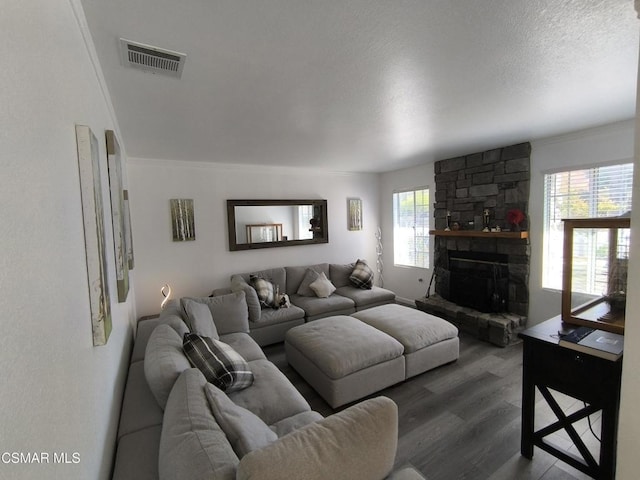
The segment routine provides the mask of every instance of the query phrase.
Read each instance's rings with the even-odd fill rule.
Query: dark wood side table
[[[614,362],[559,346],[558,330],[567,325],[558,316],[523,331],[519,335],[523,341],[523,398],[522,413],[521,454],[531,460],[536,446],[596,479],[615,479],[617,434],[622,366],[622,358]],[[600,410],[602,411],[600,457],[597,461],[584,444],[572,424]],[[536,387],[557,416],[557,421],[537,431],[534,428]],[[550,393],[550,389],[563,393],[586,403],[585,407],[569,415],[565,414]],[[563,450],[549,442],[545,437],[561,429],[565,429],[581,456]]]

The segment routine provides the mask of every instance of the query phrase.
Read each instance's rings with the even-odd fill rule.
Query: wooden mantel
[[[429,230],[430,235],[449,237],[475,237],[492,238],[515,239],[528,239],[528,232],[524,231],[516,232],[512,231],[490,232],[486,232],[475,230],[459,230],[455,231],[435,230]]]

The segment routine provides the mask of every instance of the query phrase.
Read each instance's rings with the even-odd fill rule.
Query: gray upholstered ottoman
[[[400,342],[383,332],[352,317],[339,315],[318,320],[288,329],[285,338],[285,350],[288,363],[334,408],[356,400],[378,391],[405,379],[405,360],[403,356],[404,348]]]
[[[459,348],[458,329],[452,324],[440,318],[415,309],[395,304],[388,304],[356,312],[352,316],[369,325],[393,337],[403,345],[404,350],[406,378],[414,376],[444,364],[457,360],[459,356]]]

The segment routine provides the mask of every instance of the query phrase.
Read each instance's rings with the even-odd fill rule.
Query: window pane
[[[419,189],[421,190],[393,193],[394,242],[394,265],[428,268],[429,254],[429,196],[428,189]]]
[[[633,171],[633,163],[597,167],[589,169],[568,171],[545,175],[544,214],[544,247],[543,288],[562,289],[563,243],[563,224],[561,220],[565,218],[590,218],[619,216],[631,211],[631,202]],[[602,271],[607,268],[608,259],[602,257],[599,253],[603,248],[598,230],[580,230],[576,231],[575,246],[582,255],[579,265],[574,266],[573,290],[600,296],[603,286]]]

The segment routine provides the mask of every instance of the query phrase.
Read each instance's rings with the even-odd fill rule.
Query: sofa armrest
[[[371,480],[382,480],[391,472],[396,455],[398,432],[398,414],[397,405],[387,397],[378,397],[358,403],[340,412],[301,428],[258,450],[253,451],[243,457],[239,463],[236,480],[277,480],[285,478],[302,478],[306,480],[341,479],[348,480],[356,478]]]

